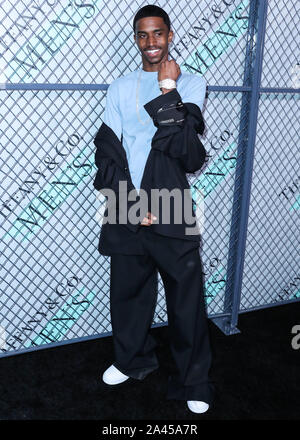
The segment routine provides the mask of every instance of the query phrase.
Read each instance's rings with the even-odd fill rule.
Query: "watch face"
[[[171,89],[176,88],[176,81],[171,79],[165,79],[160,81],[159,82],[159,86],[166,89],[170,90]]]

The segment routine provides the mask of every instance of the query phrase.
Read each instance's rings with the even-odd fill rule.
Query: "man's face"
[[[168,59],[168,45],[171,41],[173,36],[173,32],[168,30],[167,26],[164,22],[162,17],[145,17],[137,21],[135,30],[134,39],[141,53],[142,57],[143,66],[145,70],[154,71],[158,71],[160,63]]]

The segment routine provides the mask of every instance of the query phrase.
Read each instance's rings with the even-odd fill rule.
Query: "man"
[[[169,222],[164,222],[160,214],[166,203],[154,202],[151,197],[154,189],[176,190],[187,199],[191,198],[185,173],[197,171],[204,164],[206,152],[197,134],[203,134],[204,124],[201,112],[207,86],[204,78],[181,72],[177,62],[168,59],[168,49],[173,37],[169,18],[164,10],[154,5],[148,5],[138,11],[133,20],[134,38],[142,57],[142,67],[113,81],[108,89],[103,122],[94,141],[96,146],[95,161],[98,169],[93,186],[107,196],[105,189],[111,189],[119,198],[115,205],[116,222],[106,222],[102,225],[98,249],[101,254],[111,256],[110,290],[110,308],[113,337],[115,361],[103,374],[103,381],[110,385],[120,384],[130,377],[141,380],[159,366],[155,351],[156,343],[150,332],[157,298],[157,270],[160,274],[165,288],[171,351],[174,362],[173,369],[168,380],[167,399],[185,400],[191,412],[202,413],[208,410],[213,398],[213,387],[208,376],[211,363],[211,354],[204,301],[202,264],[199,253],[200,233],[187,232],[192,223],[184,218],[179,224],[175,218],[178,211],[183,209],[185,203],[181,198],[176,209],[171,205]],[[147,204],[142,205],[140,221],[121,221],[121,200],[131,190],[138,198],[148,194]],[[128,199],[127,207],[137,201]],[[126,183],[126,189],[120,187],[120,183]]]

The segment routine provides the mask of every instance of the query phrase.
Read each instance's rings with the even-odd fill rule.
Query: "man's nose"
[[[151,47],[156,45],[156,39],[154,35],[149,35],[148,38],[148,46]]]

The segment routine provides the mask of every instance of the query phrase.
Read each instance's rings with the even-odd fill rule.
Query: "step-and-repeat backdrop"
[[[7,355],[51,344],[111,334],[109,305],[110,257],[100,255],[97,248],[100,233],[99,214],[104,202],[92,185],[96,171],[93,139],[102,122],[106,91],[90,85],[108,84],[116,78],[141,67],[141,58],[133,39],[132,23],[135,12],[147,2],[84,0],[7,0],[1,2],[0,19],[0,100],[1,166],[0,170],[1,294],[0,327],[0,354]],[[296,168],[299,140],[299,93],[269,93],[260,94],[253,177],[241,302],[241,309],[249,309],[299,297],[299,274],[297,270],[297,240],[296,219],[299,212],[299,174]],[[203,111],[206,127],[202,140],[208,153],[208,160],[201,171],[188,176],[193,197],[200,209],[199,221],[202,234],[201,252],[205,277],[205,293],[209,317],[223,313],[235,173],[238,143],[247,133],[240,132],[243,90],[208,92]],[[221,0],[217,5],[207,0],[202,1],[154,2],[168,12],[176,36],[169,52],[184,71],[204,76],[209,86],[243,86],[248,40],[249,0]],[[296,7],[292,0],[269,2],[261,87],[299,88],[299,66],[297,62],[297,44]],[[159,276],[159,293],[153,324],[166,323],[167,319],[163,285]]]

